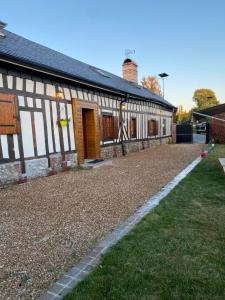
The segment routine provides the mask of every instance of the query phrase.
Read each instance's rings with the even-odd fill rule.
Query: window
[[[166,119],[163,119],[163,125],[162,123],[163,131],[163,135],[166,135]]]
[[[94,67],[90,67],[90,68],[99,74],[105,77],[110,78],[109,73],[105,71]]]
[[[104,141],[116,139],[118,138],[118,117],[112,116],[113,115],[108,115],[104,114],[102,117],[102,140]]]
[[[131,118],[131,138],[136,138],[136,118]]]
[[[158,135],[158,122],[155,120],[149,120],[148,123],[148,136],[154,136]]]
[[[18,133],[18,125],[17,114],[18,114],[16,102],[16,98],[14,95],[8,94],[0,93],[0,134],[14,134]]]

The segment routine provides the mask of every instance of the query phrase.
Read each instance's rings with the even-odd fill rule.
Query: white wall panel
[[[0,75],[0,86],[2,89],[3,85],[3,78],[1,73]]]
[[[31,113],[27,111],[20,111],[21,129],[21,131],[23,143],[24,157],[33,157],[34,155],[33,134],[32,136],[31,114]]]
[[[50,84],[47,84],[46,87],[46,93],[49,97],[50,96],[54,97],[56,93],[55,86]]]
[[[36,93],[39,94],[44,94],[44,84],[42,82],[38,82],[37,80],[36,85]]]
[[[34,81],[27,79],[26,82],[26,91],[32,93],[34,92]]]
[[[36,107],[38,108],[42,108],[42,101],[43,100],[39,99],[34,100],[36,101]]]
[[[45,136],[44,130],[43,113],[41,112],[34,112],[35,128],[36,136],[37,152],[38,156],[45,155],[46,153]]]
[[[34,106],[33,103],[33,98],[29,97],[27,97],[27,103],[28,107],[33,107]]]
[[[18,159],[20,157],[18,143],[18,135],[14,134],[13,137],[14,144],[14,148],[15,158]]]
[[[70,100],[71,100],[70,92],[68,88],[64,88],[63,90],[64,90],[65,99]]]
[[[67,151],[69,150],[68,137],[68,135],[67,126],[62,126],[63,141],[64,143],[64,150]],[[64,103],[60,103],[60,117],[61,119],[65,119],[66,117],[65,105]]]
[[[67,104],[68,118],[70,119],[69,126],[70,141],[71,143],[71,150],[75,150],[75,142],[74,135],[73,120],[72,108],[71,104]]]
[[[9,89],[12,89],[13,87],[13,76],[9,75],[7,75],[7,84]]]
[[[50,112],[50,104],[49,100],[45,100],[45,107],[46,115],[47,131],[48,141],[49,151],[50,153],[54,152],[53,146],[52,133],[51,117]]]
[[[57,121],[58,121],[57,118],[56,102],[52,101],[52,106],[53,122],[53,127],[55,140],[56,152],[60,152],[61,151],[60,149],[59,132]]]
[[[1,135],[1,142],[2,150],[3,158],[9,158],[8,146],[7,135]]]
[[[25,106],[24,96],[18,96],[19,107],[20,106]]]
[[[16,77],[16,89],[22,91],[23,89],[23,79],[19,77]]]

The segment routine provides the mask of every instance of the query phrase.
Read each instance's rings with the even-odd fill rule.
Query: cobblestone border
[[[199,157],[191,163],[164,187],[156,194],[150,198],[146,203],[135,212],[135,214],[128,218],[125,222],[118,226],[103,240],[83,259],[77,264],[73,267],[65,274],[44,294],[37,300],[57,300],[61,299],[74,288],[74,286],[88,275],[99,262],[101,257],[109,248],[115,244],[121,239],[146,215],[154,208],[155,208],[164,197],[168,195],[173,188],[194,169],[197,164],[201,161],[201,157]]]

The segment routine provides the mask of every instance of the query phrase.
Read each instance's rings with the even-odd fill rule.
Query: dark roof
[[[221,104],[207,108],[199,111],[199,113],[200,113],[211,116],[223,113],[225,113],[225,103]]]
[[[139,85],[130,82],[120,77],[108,72],[79,61],[49,48],[29,40],[6,30],[1,30],[5,33],[5,37],[0,38],[0,56],[6,57],[12,60],[20,61],[22,63],[31,65],[39,68],[40,69],[47,69],[54,73],[61,74],[70,78],[78,79],[84,82],[92,83],[98,86],[108,88],[120,92],[126,93],[143,98],[145,98],[145,100],[157,102],[169,108],[175,108],[170,103],[161,97],[151,92],[147,89]]]

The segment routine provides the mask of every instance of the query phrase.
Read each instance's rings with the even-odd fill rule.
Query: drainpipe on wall
[[[123,123],[122,108],[123,104],[129,100],[129,94],[127,94],[126,99],[121,101],[120,104],[120,136],[122,151],[122,155],[125,156],[126,154],[124,141],[123,128]]]

